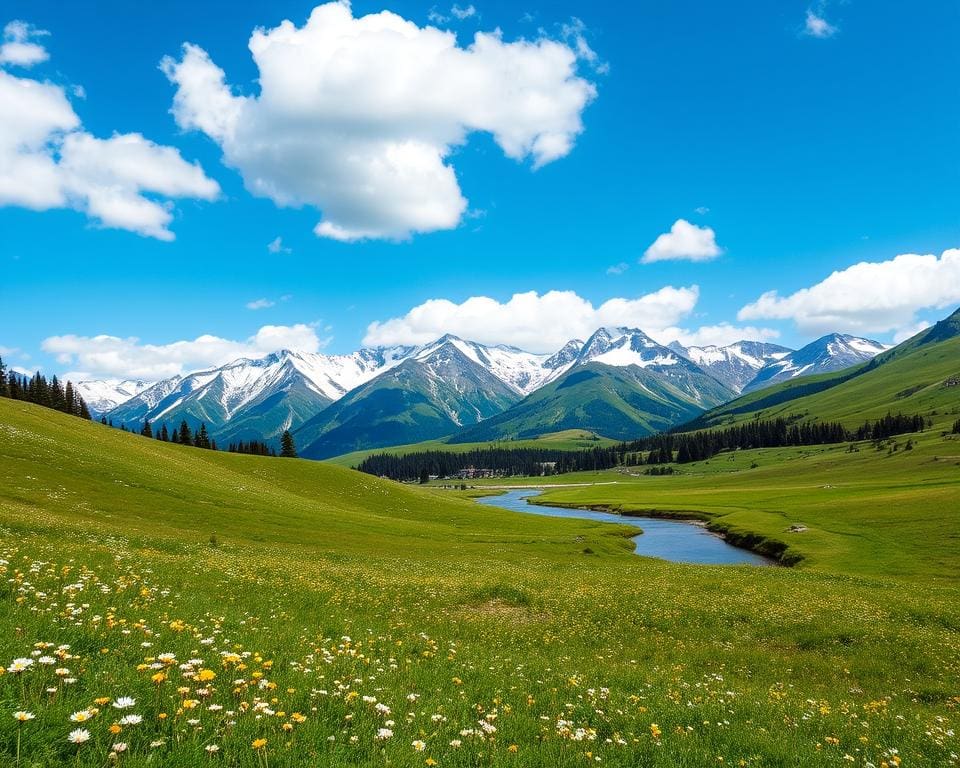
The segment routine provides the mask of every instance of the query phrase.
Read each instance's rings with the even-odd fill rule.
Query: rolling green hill
[[[741,479],[755,470],[705,466],[704,499],[714,514],[728,508],[743,526],[768,523],[781,504],[802,509],[804,493],[817,510],[800,568],[694,566],[635,557],[625,536],[630,528],[497,511],[445,492],[394,484],[323,463],[227,454],[160,443],[21,402],[0,400],[0,708],[0,764],[30,766],[185,768],[218,763],[239,768],[338,766],[560,766],[808,766],[865,765],[945,766],[957,751],[960,593],[955,574],[959,555],[947,486],[932,484],[930,472],[954,471],[946,462],[932,462],[933,444],[916,449],[919,467],[889,474],[901,489],[869,490],[860,516],[842,512],[836,530],[821,533],[833,506],[859,503],[858,473],[881,458],[835,452],[833,474],[791,482],[793,468],[770,469],[753,492]],[[635,478],[607,488],[637,507],[676,499],[671,478]],[[902,575],[883,547],[920,552],[937,536],[936,557],[917,557],[912,573]],[[90,735],[81,745],[67,739],[78,728]],[[678,488],[696,509],[695,488]],[[861,575],[843,575],[853,556]]]
[[[512,438],[525,439],[541,434],[570,429],[586,429],[619,440],[639,437],[669,428],[692,418],[710,406],[724,401],[732,395],[722,384],[687,363],[683,390],[667,378],[637,366],[615,367],[599,363],[589,363],[573,370],[552,383],[536,391],[505,412],[459,432],[450,439],[451,443],[487,441]]]
[[[836,420],[852,426],[868,418],[874,419],[890,412],[931,414],[944,411],[955,412],[960,405],[960,309],[949,317],[869,362],[840,372],[803,378],[743,396],[710,411],[694,421],[693,428],[733,423],[757,417],[766,419],[781,416],[793,416],[811,420]]]

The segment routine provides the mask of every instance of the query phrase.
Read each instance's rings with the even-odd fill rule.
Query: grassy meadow
[[[694,566],[636,557],[627,538],[635,528],[511,513],[476,504],[458,493],[391,483],[323,463],[226,454],[163,444],[19,402],[0,401],[0,765],[29,766],[399,766],[940,766],[960,763],[960,545],[956,526],[960,443],[926,432],[910,452],[775,451],[720,457],[670,478],[604,473],[615,485],[551,489],[555,501],[697,511],[722,523],[781,539],[794,519],[810,527],[789,544],[804,556],[798,567]]]
[[[422,451],[460,452],[497,447],[520,448],[539,448],[559,450],[584,450],[612,445],[617,441],[583,430],[571,429],[541,435],[535,438],[525,439],[515,439],[496,442],[462,443],[449,443],[447,438],[385,448],[369,449],[349,453],[325,460],[329,463],[346,467],[354,467],[370,456],[384,453],[398,455]]]

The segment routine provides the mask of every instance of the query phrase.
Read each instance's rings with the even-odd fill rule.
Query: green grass
[[[411,444],[356,451],[325,460],[329,463],[346,467],[354,467],[370,456],[382,454],[401,455],[417,452],[428,451],[462,452],[480,449],[501,447],[514,448],[540,448],[569,451],[586,450],[596,447],[607,447],[618,442],[584,430],[572,429],[551,433],[547,433],[535,438],[503,440],[495,442],[461,443],[447,443],[449,437],[440,439]]]
[[[679,474],[660,477],[642,476],[643,467],[606,472],[573,473],[546,478],[516,478],[470,481],[470,486],[547,484],[562,486],[545,490],[539,502],[576,507],[600,507],[627,514],[678,514],[709,519],[714,527],[734,537],[757,536],[767,542],[752,541],[756,548],[802,560],[800,568],[870,576],[885,572],[897,577],[960,583],[960,443],[960,438],[936,428],[923,433],[891,439],[878,450],[868,441],[859,443],[857,453],[847,453],[848,445],[796,447],[722,453],[708,461],[674,466]],[[802,533],[788,532],[796,524],[808,528]],[[903,450],[910,439],[913,450]],[[899,450],[889,452],[895,442]]]
[[[390,483],[322,463],[220,454],[158,443],[21,403],[0,400],[0,667],[35,652],[55,661],[0,676],[0,764],[31,766],[318,766],[585,766],[822,766],[888,764],[943,766],[956,764],[960,668],[960,589],[957,584],[956,485],[923,469],[920,494],[903,496],[912,465],[896,471],[893,461],[926,462],[940,447],[932,435],[909,456],[891,456],[888,507],[902,506],[902,521],[917,520],[883,539],[895,547],[845,574],[831,537],[810,536],[804,568],[697,567],[635,557],[625,527],[508,513],[445,492]],[[773,514],[776,480],[759,469],[706,465],[687,477],[621,478],[613,489],[637,506],[677,498],[720,501],[711,484],[746,489],[730,514]],[[818,475],[799,470],[810,459],[779,457],[785,505]],[[828,475],[817,483],[837,485],[837,517],[870,538],[872,525],[855,519],[857,493]],[[885,457],[824,453],[814,460],[851,483],[844,461],[881,462]],[[910,574],[894,567],[898,545],[922,554]],[[90,730],[89,743],[70,745],[66,735],[77,726]],[[915,505],[942,486],[948,489],[925,513]],[[807,491],[820,521],[829,517],[812,486]],[[80,726],[69,717],[88,708],[99,711]],[[29,710],[36,718],[18,726],[11,713]],[[121,695],[137,700],[129,710],[112,707]],[[138,725],[119,725],[129,712],[143,717]],[[109,751],[118,741],[128,747],[113,760]],[[394,733],[377,741],[378,727]]]

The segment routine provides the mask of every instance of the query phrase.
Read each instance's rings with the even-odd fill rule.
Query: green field
[[[447,492],[390,483],[324,463],[233,455],[163,444],[19,402],[0,400],[0,765],[34,766],[432,766],[950,766],[960,752],[960,541],[957,537],[960,442],[928,431],[910,452],[820,449],[734,454],[662,479],[609,473],[619,484],[550,491],[559,500],[698,511],[769,537],[786,538],[785,523],[799,519],[811,528],[792,543],[804,557],[798,568],[705,567],[640,558],[630,553],[629,528],[497,511]],[[77,728],[91,736],[79,746],[67,738]],[[19,710],[35,716],[21,724],[12,715]],[[17,672],[20,657],[34,662]]]
[[[570,451],[583,450],[611,445],[618,442],[584,430],[576,429],[544,434],[532,439],[514,439],[495,442],[465,443],[449,443],[447,438],[406,445],[356,451],[326,460],[330,464],[353,468],[369,456],[385,453],[397,455],[425,451],[463,452],[472,450],[501,447],[512,448],[539,448]]]

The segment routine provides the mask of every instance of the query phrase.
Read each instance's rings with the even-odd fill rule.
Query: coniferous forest
[[[0,357],[0,396],[29,402],[89,420],[91,416],[86,404],[69,380],[64,386],[55,375],[49,381],[38,372],[30,377],[8,370]]]
[[[924,431],[926,420],[920,415],[889,414],[875,421],[868,421],[852,430],[837,422],[819,422],[789,423],[786,419],[758,420],[725,428],[678,434],[662,433],[634,441],[577,451],[533,448],[508,448],[500,445],[460,452],[424,451],[398,455],[383,453],[369,456],[356,467],[359,471],[402,481],[414,481],[426,476],[453,477],[460,475],[530,476],[610,469],[619,466],[661,465],[675,462],[681,464],[709,459],[724,451],[831,444],[869,440],[879,441],[901,434]]]

